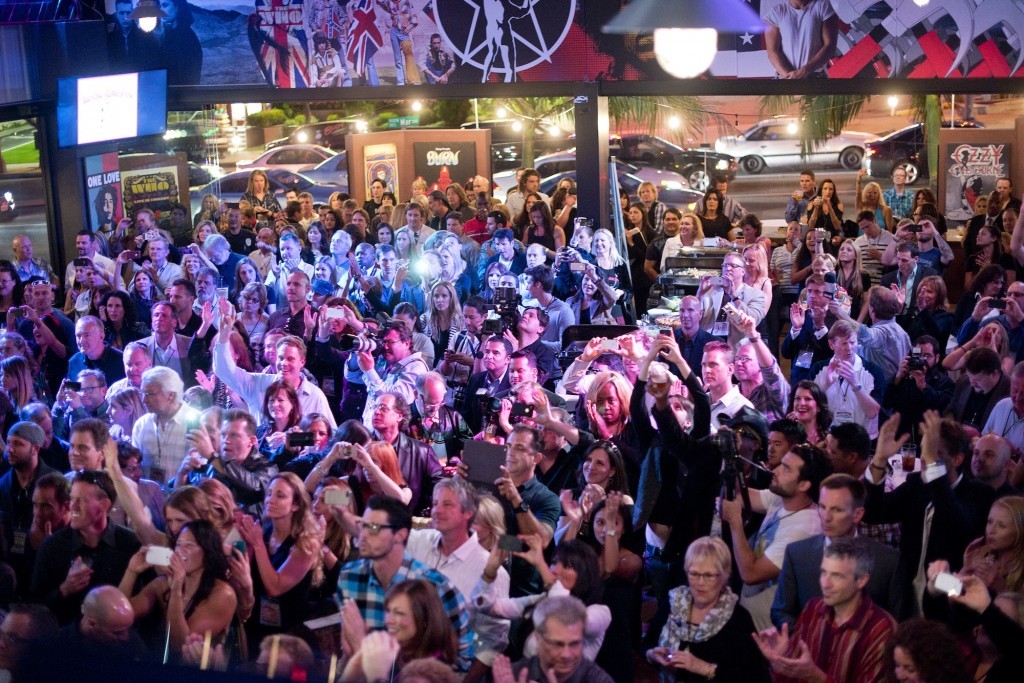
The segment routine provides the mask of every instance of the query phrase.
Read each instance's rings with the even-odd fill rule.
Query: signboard
[[[396,145],[391,143],[368,145],[364,148],[364,159],[366,196],[369,196],[369,184],[376,179],[380,179],[385,182],[387,190],[398,194],[399,181],[398,174],[398,159]]]
[[[117,152],[103,154],[83,158],[86,196],[89,208],[87,213],[89,229],[96,233],[100,233],[105,240],[110,235],[124,215],[121,188],[121,178]]]
[[[428,183],[428,192],[436,190],[445,191],[453,181],[463,183],[477,175],[476,146],[475,142],[447,142],[443,143],[425,142],[415,142],[413,146],[414,150],[414,170],[417,180],[421,178]]]
[[[174,28],[143,35],[130,21],[107,15],[110,58],[123,71],[165,67],[172,85],[262,84],[283,88],[476,83],[524,81],[632,81],[673,79],[657,65],[651,35],[611,35],[601,30],[626,4],[618,0],[180,0],[174,4]],[[719,33],[717,57],[705,76],[710,78],[773,79],[777,74],[768,52],[765,30],[780,31],[779,48],[799,77],[842,79],[1004,78],[1024,75],[1024,53],[1021,49],[1024,6],[1016,0],[955,0],[917,4],[908,0],[809,0],[800,17],[794,19],[787,0],[745,0],[764,20],[765,29],[741,34]],[[813,59],[816,35],[835,34],[834,49],[821,64],[805,70],[801,61]],[[671,0],[665,6],[702,3],[713,4],[716,0]]]
[[[387,128],[392,129],[398,129],[406,127],[414,127],[420,125],[420,117],[417,115],[412,115],[408,116],[396,117],[387,120]]]
[[[169,210],[172,203],[178,202],[180,192],[177,166],[160,167],[126,171],[121,174],[125,210],[131,215],[135,206],[144,206],[154,211],[158,215]]]
[[[977,198],[988,195],[995,189],[996,179],[1009,176],[1010,144],[958,143],[948,143],[946,147],[945,216],[951,222],[970,220],[974,215],[974,205]]]

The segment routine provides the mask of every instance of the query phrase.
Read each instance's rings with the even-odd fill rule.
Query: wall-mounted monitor
[[[59,146],[66,147],[112,141],[165,133],[167,116],[167,70],[148,71],[92,77],[59,79],[58,84],[58,100],[57,105]]]

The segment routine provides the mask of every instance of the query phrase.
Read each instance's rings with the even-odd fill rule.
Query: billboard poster
[[[144,34],[126,17],[107,16],[111,61],[127,70],[167,68],[171,85],[263,84],[283,88],[588,80],[611,81],[672,80],[656,61],[651,35],[606,35],[601,29],[627,5],[621,0],[192,0],[166,0],[160,5],[170,13],[151,34]],[[763,18],[763,30],[718,35],[718,54],[704,78],[745,79],[802,78],[879,79],[1001,78],[1024,75],[1021,28],[1024,24],[1024,5],[1017,0],[954,0],[920,3],[901,0],[805,0],[804,10],[792,10],[788,0],[744,0]]]
[[[365,188],[366,196],[370,196],[369,187],[371,182],[376,179],[380,179],[385,182],[387,190],[397,194],[399,185],[397,147],[392,143],[368,145],[364,147]]]
[[[988,195],[995,190],[996,180],[1008,175],[1009,167],[1010,144],[989,144],[949,143],[946,150],[945,215],[949,221],[966,221],[974,216],[974,203],[978,197]]]
[[[427,182],[429,192],[436,190],[445,191],[452,182],[463,183],[477,175],[476,156],[476,143],[471,142],[448,142],[444,143],[422,142],[414,142],[414,171],[417,179],[422,179]]]
[[[121,172],[124,206],[130,216],[136,206],[144,206],[156,212],[157,216],[169,210],[172,203],[179,202],[178,166],[167,166],[163,167],[149,168]]]
[[[88,227],[95,233],[100,233],[105,240],[110,235],[124,215],[122,199],[120,170],[117,151],[83,158],[86,195],[88,206]]]

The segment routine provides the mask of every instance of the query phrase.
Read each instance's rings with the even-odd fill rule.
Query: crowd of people
[[[648,673],[679,681],[893,681],[924,683],[1019,680],[1024,646],[1024,352],[1024,218],[1006,178],[965,227],[966,293],[952,303],[943,271],[956,259],[930,191],[908,189],[901,168],[887,190],[859,175],[853,193],[805,170],[778,208],[788,223],[784,241],[776,244],[719,178],[694,208],[665,206],[652,183],[621,199],[628,253],[618,253],[616,235],[577,214],[575,185],[565,179],[550,198],[539,191],[538,172],[526,169],[502,203],[483,176],[433,191],[417,180],[406,203],[376,180],[363,204],[341,193],[317,207],[307,193],[275,198],[262,170],[253,171],[243,201],[231,206],[210,195],[192,221],[181,206],[162,219],[144,207],[106,233],[78,232],[76,256],[59,277],[20,234],[0,269],[0,410],[6,455],[0,473],[0,668],[34,681],[84,660],[225,669],[303,680],[400,681],[632,681]],[[670,258],[709,239],[724,251],[720,275],[704,276],[671,316],[647,316]]]

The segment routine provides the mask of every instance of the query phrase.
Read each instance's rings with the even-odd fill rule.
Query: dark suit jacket
[[[810,323],[810,315],[808,314],[804,325],[795,339],[788,332],[783,339],[781,352],[784,357],[794,361],[790,377],[790,386],[794,386],[801,380],[814,378],[810,368],[797,367],[796,362],[802,352],[810,350],[813,355],[811,365],[818,362],[830,360],[834,354],[828,344],[827,334],[818,339],[815,335],[814,325]],[[826,312],[825,325],[829,328],[838,320],[831,312]]]
[[[486,378],[487,372],[483,371],[470,376],[466,393],[466,403],[463,409],[463,414],[473,434],[479,433],[482,427],[482,415],[480,401],[476,395],[478,390],[487,386]],[[510,383],[507,368],[494,394],[496,396],[506,393],[510,387]]]
[[[527,268],[525,253],[520,253],[517,251],[514,256],[510,269],[510,272],[516,275],[522,274]],[[484,267],[484,272],[486,272],[486,268],[492,264],[498,262],[500,258],[500,254],[495,254],[488,259]]]
[[[776,627],[781,629],[783,623],[788,623],[792,631],[803,608],[811,599],[822,595],[819,580],[819,574],[823,556],[825,536],[823,534],[789,544],[786,548],[778,583],[778,587],[771,610],[771,618]],[[872,600],[896,618],[903,618],[904,602],[904,586],[899,574],[899,552],[889,546],[864,538],[870,547],[874,563],[866,590]]]
[[[182,368],[182,376],[186,389],[197,385],[195,374],[200,369],[207,373],[211,372],[212,355],[205,340],[199,340],[194,336],[190,337],[179,334],[175,334],[175,339]],[[154,358],[155,337],[151,335],[137,341],[148,348],[151,358]]]
[[[945,417],[951,417],[961,423],[972,391],[966,373],[956,381],[951,400],[945,413]],[[996,403],[1009,395],[1010,379],[1004,372],[995,388],[991,393],[988,404],[980,420],[982,427],[987,420]]]
[[[917,267],[917,272],[914,279],[914,290],[910,293],[909,310],[915,309],[916,305],[917,287],[924,278],[930,276],[940,274],[932,268],[919,263]],[[896,270],[882,275],[879,285],[889,290],[891,284],[898,284],[898,270]]]
[[[867,494],[863,523],[872,524],[899,522],[901,526],[900,563],[905,591],[911,592],[911,583],[917,571],[922,549],[926,510],[930,502],[935,507],[925,558],[925,567],[931,560],[946,559],[955,571],[961,567],[964,551],[969,543],[983,534],[989,509],[997,494],[992,488],[971,479],[963,478],[954,489],[945,476],[925,484],[919,471],[909,474],[905,483],[887,494],[882,483],[877,485],[865,480]]]

